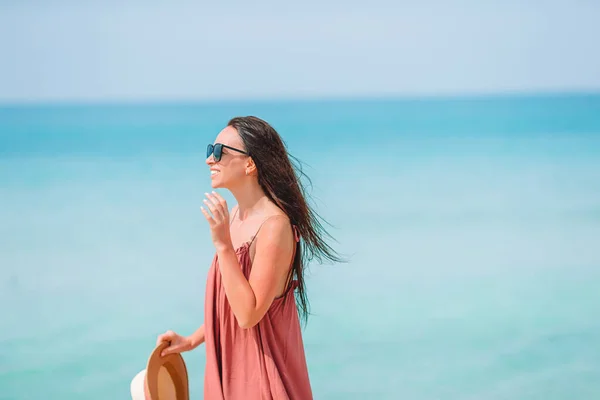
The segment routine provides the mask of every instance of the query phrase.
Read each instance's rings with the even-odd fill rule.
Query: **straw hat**
[[[186,366],[182,356],[177,353],[161,357],[161,352],[169,345],[166,341],[156,347],[148,359],[146,370],[140,372],[131,382],[131,392],[133,400],[189,400],[189,391],[188,378]]]

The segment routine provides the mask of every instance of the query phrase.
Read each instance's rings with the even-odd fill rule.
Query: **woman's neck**
[[[242,221],[252,216],[262,214],[265,207],[270,201],[260,186],[256,184],[251,184],[236,190],[231,190],[231,191],[237,202],[238,206],[238,218]]]

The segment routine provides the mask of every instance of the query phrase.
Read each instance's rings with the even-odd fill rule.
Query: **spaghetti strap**
[[[279,215],[273,215],[271,216],[266,218],[259,226],[257,230],[253,236],[251,238],[249,245],[251,245],[258,235],[259,232],[263,225],[270,219]]]
[[[266,218],[259,226],[256,232],[251,238],[249,242],[250,246],[251,245],[258,235],[259,232],[263,225],[270,219],[279,215],[273,215],[271,216]],[[295,242],[298,243],[300,242],[300,234],[296,224],[291,224],[293,234]],[[294,246],[294,252],[295,250],[295,246]]]
[[[236,217],[239,210],[239,204],[236,208],[235,212],[231,218],[229,222],[231,223],[235,218]]]
[[[258,235],[263,225],[270,219],[274,217],[278,216],[278,214],[272,215],[263,220],[250,240],[246,242],[249,248],[252,244]],[[300,241],[301,236],[299,231],[297,225],[292,223],[291,226],[295,243],[294,248],[294,254],[292,260],[294,259],[295,254],[297,245]],[[230,223],[235,219],[239,210],[239,204],[231,218]]]
[[[298,225],[292,224],[292,227],[295,241],[298,243],[300,242],[300,233],[297,226]]]
[[[298,281],[293,279],[294,271],[293,267],[300,240],[300,234],[296,224],[292,224],[292,228],[294,237],[294,245],[290,264],[288,273],[286,278],[285,289],[282,295],[277,298],[282,298],[287,294],[289,290],[294,290],[298,285]]]

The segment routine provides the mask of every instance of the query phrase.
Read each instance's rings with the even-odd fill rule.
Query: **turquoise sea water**
[[[202,323],[205,278],[213,253],[209,231],[198,208],[210,181],[204,161],[205,147],[232,116],[254,114],[271,122],[282,133],[291,153],[305,162],[304,169],[312,180],[313,205],[332,225],[337,248],[351,259],[347,265],[311,265],[306,281],[313,314],[303,334],[315,399],[600,399],[600,94],[474,98],[206,104],[6,106],[0,108],[0,298],[3,308],[0,324],[0,399],[128,399],[130,379],[142,368],[158,334],[169,328],[188,335]],[[192,398],[202,399],[204,347],[183,355],[189,367]]]

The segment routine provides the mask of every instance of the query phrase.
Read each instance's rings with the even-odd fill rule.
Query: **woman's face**
[[[246,170],[248,162],[248,155],[226,147],[222,147],[222,153],[219,161],[215,160],[214,154],[211,154],[206,160],[206,164],[210,167],[211,181],[212,188],[223,188],[230,189],[236,186],[246,178]],[[240,137],[236,129],[232,127],[228,126],[221,131],[217,136],[213,144],[214,145],[220,144],[234,148],[245,152],[246,150]]]

